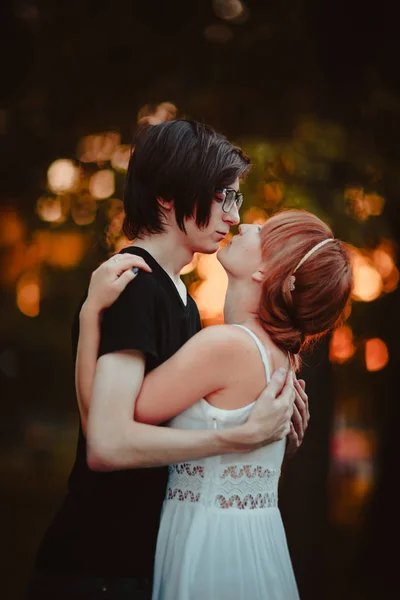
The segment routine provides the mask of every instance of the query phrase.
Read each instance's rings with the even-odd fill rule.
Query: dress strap
[[[260,340],[253,331],[243,325],[235,324],[234,325],[248,332],[255,342],[259,350],[265,368],[266,376],[267,383],[269,383],[271,376],[271,370],[270,365],[267,354],[263,345]]]

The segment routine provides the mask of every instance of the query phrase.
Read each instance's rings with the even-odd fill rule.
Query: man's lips
[[[220,240],[221,244],[220,248],[227,247],[225,246],[229,245],[232,235],[229,231],[224,234],[221,232],[216,232],[221,234],[221,236],[224,235],[224,237]]]

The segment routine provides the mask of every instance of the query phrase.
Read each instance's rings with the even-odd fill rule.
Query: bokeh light
[[[38,316],[40,311],[40,283],[38,274],[34,271],[27,271],[18,280],[16,288],[16,302],[19,309],[24,315],[32,318]]]
[[[243,223],[262,225],[267,221],[268,215],[264,210],[257,207],[252,207],[243,213],[242,219],[241,219]]]
[[[14,210],[10,209],[2,209],[0,212],[0,246],[11,246],[16,244],[22,240],[25,234],[25,225]]]
[[[79,177],[80,175],[78,167],[69,159],[58,159],[51,164],[47,173],[48,187],[53,193],[60,194],[72,191],[76,188],[79,181]]]
[[[131,154],[131,147],[126,144],[124,145],[119,145],[114,152],[111,158],[111,164],[114,169],[121,172],[125,172],[127,171]]]
[[[349,360],[354,354],[356,349],[353,343],[353,333],[351,329],[348,325],[343,325],[335,330],[332,335],[330,343],[330,348],[329,357],[331,362],[342,364]]]
[[[380,274],[377,269],[373,266],[366,256],[362,255],[361,252],[353,247],[349,251],[353,272],[354,282],[352,294],[353,299],[366,302],[372,301],[378,298],[383,290],[383,282]]]
[[[213,8],[215,13],[219,18],[224,19],[230,21],[241,19],[245,16],[246,12],[243,3],[239,0],[213,0]]]
[[[86,163],[94,163],[101,164],[110,160],[115,152],[120,142],[120,134],[115,132],[108,132],[95,135],[90,135],[83,138],[78,147],[77,153],[80,161]]]
[[[389,358],[389,354],[388,349],[384,341],[379,338],[373,338],[366,341],[365,346],[365,361],[367,370],[372,372],[381,370],[387,365]]]
[[[115,189],[115,179],[114,172],[109,169],[106,169],[95,172],[91,177],[89,181],[89,189],[90,193],[94,198],[99,199],[105,199],[109,197],[114,193]]]
[[[39,216],[43,221],[50,222],[61,223],[66,219],[66,215],[63,212],[63,208],[62,201],[60,197],[43,197],[38,199],[36,209]]]
[[[371,216],[378,216],[382,213],[385,203],[385,199],[377,193],[373,193],[365,194],[363,186],[350,186],[345,189],[344,195],[348,210],[353,217],[359,221],[365,221]]]
[[[68,269],[76,267],[82,259],[87,248],[87,239],[82,233],[71,231],[63,231],[58,232],[41,230],[34,233],[34,240],[42,260],[46,262],[50,266],[62,269]]]
[[[86,192],[81,194],[73,199],[72,206],[71,215],[75,223],[82,226],[87,225],[93,223],[96,217],[97,209],[97,205],[96,201],[90,194]]]
[[[228,281],[227,276],[223,268],[217,259],[215,254],[210,255],[200,255],[197,267],[198,274],[203,280],[199,286],[196,282],[189,290],[197,304],[202,318],[210,323],[223,322],[223,310]]]

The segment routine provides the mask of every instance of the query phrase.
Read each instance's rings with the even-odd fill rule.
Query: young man
[[[42,542],[36,563],[36,575],[32,584],[31,598],[150,598],[153,563],[159,518],[167,477],[166,467],[145,469],[205,456],[244,451],[281,438],[288,433],[294,395],[292,382],[287,382],[281,395],[285,377],[277,375],[260,398],[247,424],[231,430],[184,431],[141,424],[133,420],[135,401],[145,375],[170,357],[201,327],[198,310],[179,277],[182,267],[190,262],[195,252],[214,253],[232,225],[238,224],[240,207],[239,178],[250,168],[247,157],[225,139],[204,125],[187,121],[174,121],[141,130],[128,170],[125,193],[125,234],[137,241],[98,269],[107,269],[116,286],[124,284],[126,265],[144,268],[103,315],[91,301],[90,293],[80,313],[81,335],[77,352],[77,389],[81,420],[76,460],[69,482],[68,496]],[[84,335],[84,329],[94,320],[101,323],[100,341]],[[302,419],[297,415],[300,438],[307,421],[307,408],[304,404]],[[100,343],[94,384],[90,365]],[[80,328],[75,324],[74,338],[77,345]],[[87,448],[85,435],[87,425],[90,443]],[[95,273],[91,285],[97,285]]]

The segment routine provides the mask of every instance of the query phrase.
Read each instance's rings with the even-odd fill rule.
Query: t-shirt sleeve
[[[146,354],[157,358],[157,283],[151,275],[141,271],[138,276],[130,282],[113,305],[106,310],[103,316],[101,328],[101,335],[99,351],[99,357],[112,352],[131,349],[141,351]]]

